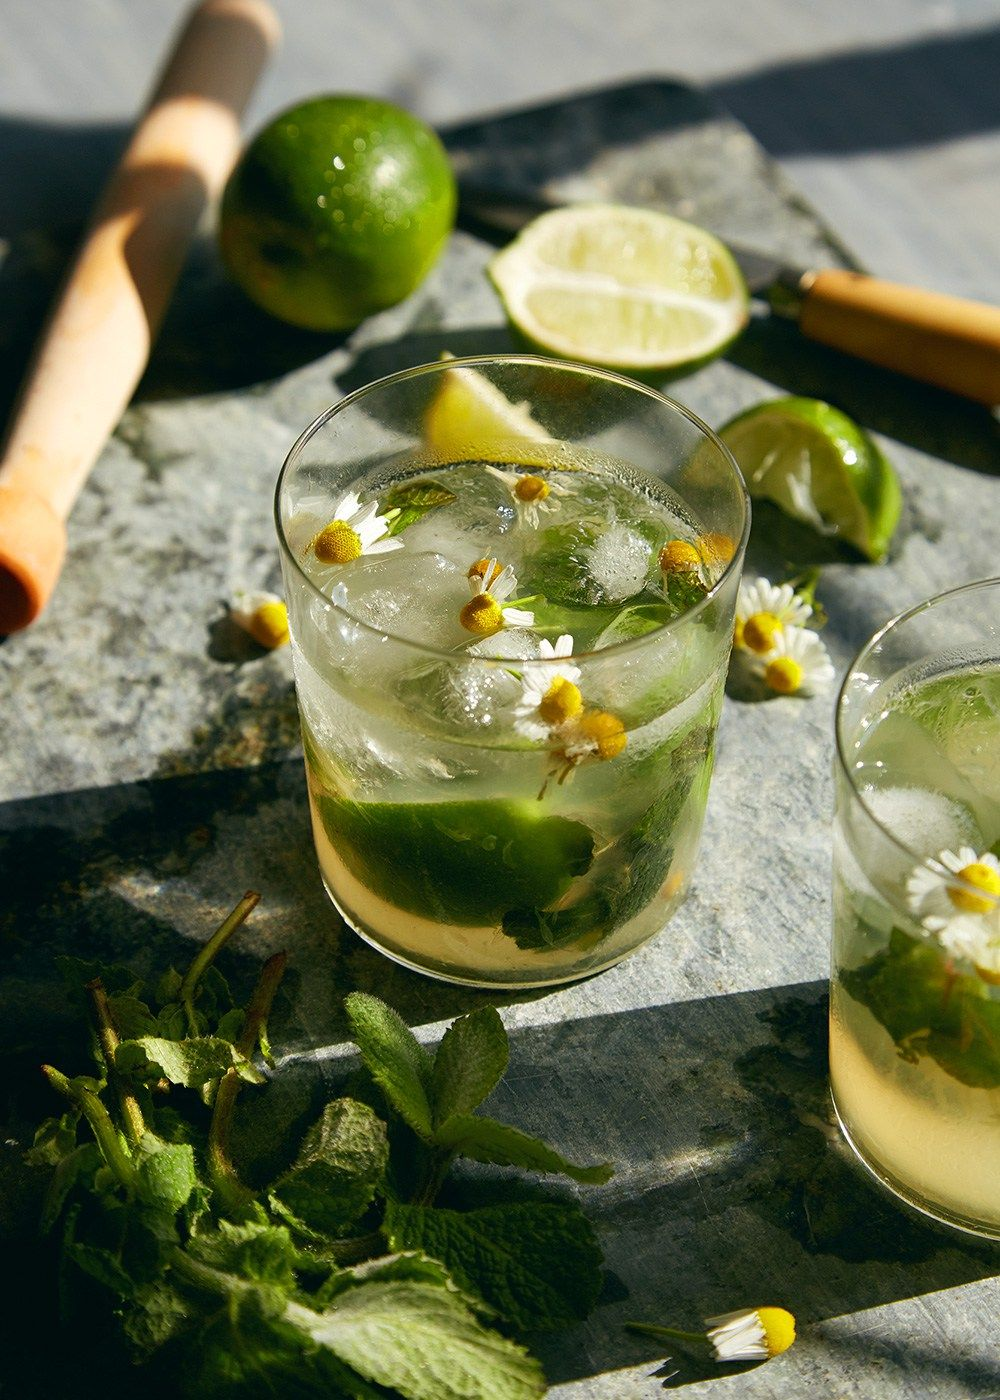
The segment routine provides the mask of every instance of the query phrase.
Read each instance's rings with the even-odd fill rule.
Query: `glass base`
[[[346,925],[365,942],[379,953],[395,963],[421,975],[443,983],[466,986],[481,990],[525,990],[566,985],[597,975],[620,962],[637,951],[652,939],[616,952],[605,961],[595,965],[590,965],[577,971],[546,978],[519,977],[514,980],[469,976],[417,963],[398,951],[386,945],[362,926],[354,915],[340,903],[323,877],[323,887],[331,902]]]
[[[984,1224],[970,1218],[951,1213],[939,1206],[929,1203],[914,1193],[877,1162],[873,1161],[861,1148],[851,1134],[838,1107],[835,1096],[831,1089],[831,1098],[841,1133],[860,1163],[875,1180],[894,1197],[921,1215],[935,1222],[977,1237],[1000,1242],[1000,1226]]]

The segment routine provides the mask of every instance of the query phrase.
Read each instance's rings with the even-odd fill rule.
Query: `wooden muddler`
[[[22,388],[0,464],[0,635],[24,628],[42,611],[57,581],[66,549],[66,518],[104,443],[121,416],[146,365],[151,346],[196,227],[207,204],[218,195],[236,159],[240,143],[239,119],[262,67],[279,36],[279,23],[265,0],[203,0],[191,12],[150,101],[99,202]]]

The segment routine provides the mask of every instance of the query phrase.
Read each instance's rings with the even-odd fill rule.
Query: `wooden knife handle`
[[[832,269],[807,275],[798,316],[799,328],[807,337],[895,371],[901,372],[990,406],[1000,404],[1000,308],[888,282],[856,272]]]
[[[280,29],[267,0],[204,0],[191,11],[150,101],[99,202],[25,380],[0,464],[0,633],[12,632],[32,621],[43,608],[57,580],[65,550],[65,520],[102,447],[123,412],[140,377],[194,231],[207,204],[219,194],[240,149],[239,118]]]

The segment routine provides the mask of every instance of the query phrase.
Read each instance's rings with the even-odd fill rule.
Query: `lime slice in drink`
[[[741,467],[751,497],[770,499],[788,515],[852,545],[874,562],[884,557],[900,517],[901,491],[896,473],[873,440],[848,415],[820,400],[791,396],[758,405],[732,419],[718,431]]]
[[[424,441],[430,451],[448,461],[471,460],[502,460],[518,464],[545,465],[544,456],[535,448],[524,449],[526,443],[551,442],[550,435],[533,419],[528,403],[512,403],[486,376],[467,366],[443,370],[434,396],[425,412],[423,425]]]
[[[542,214],[490,262],[488,270],[513,325],[529,340],[552,354],[627,371],[679,370],[689,368],[720,353],[747,324],[748,290],[732,255],[712,233],[663,213],[623,205],[596,204],[567,207]]]

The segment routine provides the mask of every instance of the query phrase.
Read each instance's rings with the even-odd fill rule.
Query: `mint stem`
[[[232,935],[246,919],[261,898],[258,892],[249,891],[219,926],[208,941],[198,952],[183,978],[179,993],[184,1008],[190,1035],[197,1036],[199,1032],[194,1009],[194,999],[200,979]]]
[[[235,1103],[242,1082],[235,1068],[230,1068],[219,1082],[208,1137],[208,1164],[211,1183],[229,1212],[239,1215],[245,1213],[254,1200],[254,1194],[240,1179],[229,1157],[229,1140]],[[262,969],[246,1013],[242,1030],[234,1048],[244,1060],[252,1056],[261,1028],[266,1023],[273,999],[285,969],[288,954],[281,952],[269,959]]]
[[[136,1174],[134,1163],[104,1105],[95,1093],[84,1086],[73,1082],[51,1065],[42,1065],[42,1070],[52,1087],[58,1092],[79,1106],[93,1131],[94,1136],[108,1166],[121,1185],[131,1192],[135,1188]]]
[[[413,1204],[423,1206],[431,1206],[441,1188],[448,1171],[457,1154],[453,1150],[444,1151],[438,1150],[432,1157],[425,1180],[421,1188],[414,1196]]]
[[[673,1340],[696,1344],[705,1344],[707,1340],[705,1333],[693,1333],[658,1325],[629,1321],[624,1324],[626,1330],[652,1337],[658,1340]]]
[[[86,984],[96,1025],[98,1039],[105,1062],[108,1080],[115,1088],[122,1114],[126,1137],[133,1148],[138,1146],[145,1132],[144,1118],[137,1098],[125,1085],[116,1069],[115,1056],[120,1040],[113,1023],[107,996],[101,979],[97,978]]]

